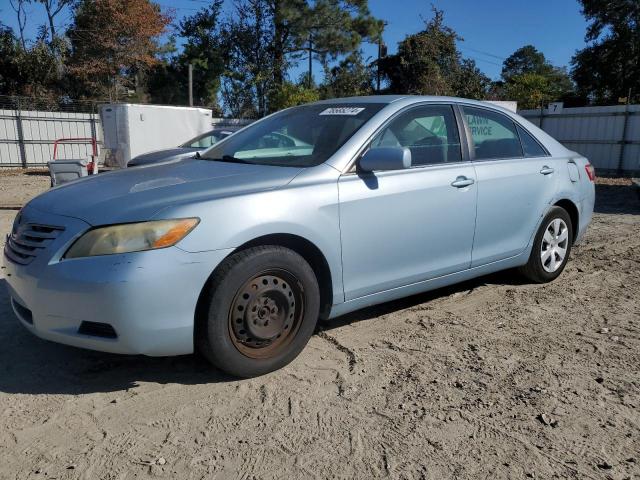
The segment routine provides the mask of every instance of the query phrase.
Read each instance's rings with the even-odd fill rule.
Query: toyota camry
[[[60,343],[109,352],[158,356],[188,354],[198,350],[218,368],[237,376],[250,377],[278,369],[293,360],[307,343],[319,319],[333,318],[364,307],[452,284],[500,270],[516,268],[531,282],[551,282],[562,273],[574,244],[581,240],[590,221],[594,203],[594,169],[583,156],[568,149],[519,115],[488,103],[455,98],[406,96],[374,96],[323,101],[283,110],[250,125],[201,153],[199,157],[97,175],[55,188],[31,200],[18,214],[3,251],[11,303],[20,322],[37,336]]]

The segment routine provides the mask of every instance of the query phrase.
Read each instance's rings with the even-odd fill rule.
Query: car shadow
[[[51,175],[46,167],[42,169],[30,170],[24,172],[25,175],[30,176],[45,176],[47,177]]]
[[[43,340],[32,335],[21,325],[11,309],[5,280],[0,278],[0,341],[4,347],[0,351],[0,392],[26,394],[81,394],[124,391],[138,386],[140,382],[190,385],[233,382],[239,380],[215,369],[198,355],[190,355],[171,357],[155,357],[120,355],[99,352],[72,347]],[[490,275],[433,291],[370,307],[319,324],[316,332],[334,329],[348,324],[371,319],[458,292],[469,290],[487,284],[522,284],[520,278],[512,272],[507,271]]]
[[[596,199],[594,208],[594,212],[608,214],[627,214],[640,215],[640,188],[634,185],[618,185],[596,184]]]
[[[370,320],[385,315],[406,309],[444,297],[463,292],[467,292],[479,287],[487,285],[509,285],[514,286],[527,284],[526,280],[514,270],[506,270],[476,278],[446,287],[441,288],[361,309],[356,311],[321,323],[319,327],[320,330],[330,330],[361,321]]]
[[[27,394],[79,394],[122,391],[136,387],[141,382],[172,383],[188,385],[228,382],[238,380],[215,369],[203,359],[196,355],[157,358],[153,357],[120,355],[98,352],[71,347],[43,340],[34,336],[19,323],[10,306],[6,280],[0,278],[0,341],[2,345],[0,352],[0,392]]]

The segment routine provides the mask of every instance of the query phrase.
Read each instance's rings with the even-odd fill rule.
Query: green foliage
[[[0,23],[0,94],[6,95],[9,94],[18,94],[21,81],[17,59],[20,48],[18,41],[11,28],[5,26]]]
[[[491,79],[481,72],[474,60],[468,59],[463,59],[460,63],[455,77],[454,86],[455,94],[460,97],[481,100],[487,98],[489,92],[492,84]]]
[[[63,63],[67,53],[67,44],[61,37],[55,37],[51,43],[46,42],[46,32],[25,48],[22,47],[21,43],[15,36],[10,28],[0,25],[0,94],[35,96],[45,98],[51,98],[55,97],[64,91]]]
[[[381,72],[389,80],[389,92],[403,94],[438,95],[449,95],[454,94],[453,86],[460,59],[456,44],[459,37],[455,31],[444,24],[444,15],[442,11],[434,9],[433,18],[427,22],[423,31],[408,36],[399,43],[397,54],[389,56],[381,60],[380,65]]]
[[[163,61],[152,68],[147,80],[149,94],[151,101],[159,103],[188,105],[188,72],[189,64],[193,64],[193,101],[197,105],[218,109],[218,94],[222,75],[225,69],[225,49],[222,36],[222,0],[214,0],[211,5],[182,20],[179,25],[178,35],[185,40],[182,52],[176,56],[175,38],[173,38],[158,51]]]
[[[504,61],[501,74],[504,81],[507,82],[513,78],[523,74],[538,74],[546,76],[553,70],[553,66],[547,61],[543,53],[539,51],[532,45],[525,45],[517,50]]]
[[[340,61],[338,65],[331,68],[325,67],[325,77],[324,81],[320,86],[320,94],[321,98],[329,98],[370,95],[374,92],[373,79],[374,73],[370,66],[365,65],[361,52],[355,52],[344,59]]]
[[[48,96],[69,96],[120,99],[126,91],[129,99],[184,105],[188,103],[188,66],[192,63],[194,104],[210,107],[236,117],[260,117],[282,108],[323,98],[367,95],[373,93],[378,65],[388,93],[450,95],[476,99],[493,98],[517,100],[522,108],[537,107],[549,101],[566,99],[575,89],[565,69],[553,67],[532,44],[516,50],[503,64],[501,82],[491,82],[473,60],[462,58],[456,43],[462,40],[454,30],[445,24],[443,12],[434,8],[422,31],[407,36],[398,45],[397,53],[368,66],[359,50],[363,41],[374,42],[381,38],[384,23],[371,15],[367,0],[233,0],[233,10],[224,15],[224,0],[213,0],[205,7],[180,21],[168,41],[159,43],[170,19],[153,0],[36,0],[46,9],[49,21],[37,39],[22,46],[11,30],[0,25],[0,93]],[[638,0],[581,0],[591,24],[586,38],[596,43],[576,54],[572,73],[582,92],[599,102],[623,96],[630,85],[640,94],[640,68],[628,52],[639,52]],[[311,57],[323,66],[324,79],[315,87],[306,74],[296,82],[287,77],[290,70]],[[53,35],[52,20],[61,6],[73,4],[73,21],[64,38]]]
[[[269,2],[264,0],[245,0],[237,3],[234,18],[228,22],[223,33],[225,46],[226,68],[222,84],[222,96],[225,107],[233,116],[250,118],[263,116],[269,112],[269,94],[274,89],[275,65],[276,57],[273,51],[275,40],[273,26],[274,13]],[[283,57],[284,68],[289,66]]]
[[[308,87],[305,80],[298,84],[287,81],[279,88],[272,91],[269,100],[270,106],[274,111],[316,101],[321,98],[317,89]]]
[[[298,104],[303,99],[317,98],[318,93],[315,89],[287,80],[287,72],[304,57],[310,54],[325,64],[343,55],[349,57],[357,51],[363,39],[377,39],[382,30],[382,23],[371,16],[365,0],[235,0],[235,13],[228,23],[223,34],[225,38],[227,66],[222,85],[222,95],[225,106],[232,114],[244,116],[261,116],[286,106]],[[336,75],[343,81],[343,73],[349,62],[340,65]]]
[[[504,99],[517,100],[519,108],[526,109],[538,108],[545,103],[553,99],[549,94],[550,88],[550,79],[544,75],[537,73],[524,73],[513,76],[509,82],[504,85]]]
[[[583,12],[589,23],[585,40],[591,44],[576,53],[572,60],[572,76],[577,86],[578,93],[599,104],[617,103],[619,97],[627,97],[630,89],[632,93],[631,101],[639,101],[640,97],[640,19],[640,2],[636,0],[581,0]]]
[[[565,99],[572,95],[574,87],[566,69],[553,66],[545,57],[544,54],[531,45],[527,45],[518,49],[504,61],[502,72],[503,81],[500,95],[504,100],[517,100],[519,108],[537,108],[551,101]]]
[[[377,40],[381,34],[384,26],[382,21],[375,18],[370,13],[367,0],[315,0],[312,5],[306,5],[310,16],[303,20],[303,27],[300,32],[303,43],[311,37],[313,48],[313,52],[323,64],[330,60],[335,60],[339,55],[355,53],[363,40]]]
[[[17,58],[18,66],[21,78],[25,79],[21,88],[21,94],[24,95],[38,97],[52,97],[63,91],[63,80],[62,76],[63,70],[63,59],[66,53],[66,44],[61,38],[54,38],[54,49],[42,37],[26,50],[19,50]]]
[[[381,72],[389,82],[389,92],[401,94],[442,95],[453,95],[479,99],[485,98],[490,85],[490,80],[477,67],[474,61],[462,58],[457,48],[456,42],[461,39],[454,30],[445,25],[443,12],[433,8],[433,18],[427,22],[423,31],[408,36],[399,43],[397,54],[382,59],[380,63]]]
[[[220,77],[224,70],[223,49],[221,35],[220,23],[223,0],[214,0],[210,6],[195,15],[184,20],[180,24],[180,36],[186,39],[183,51],[176,62],[178,71],[182,73],[181,77],[187,93],[188,87],[186,80],[188,76],[188,66],[190,62],[194,66],[193,77],[193,90],[194,100],[200,105],[210,106],[217,105],[217,95],[220,85]]]

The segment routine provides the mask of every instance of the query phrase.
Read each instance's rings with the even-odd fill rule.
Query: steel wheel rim
[[[231,305],[228,317],[230,338],[235,347],[247,357],[259,359],[271,358],[280,354],[295,337],[300,326],[304,312],[304,299],[302,286],[294,275],[284,270],[274,269],[257,274],[246,281],[237,292]]]
[[[569,244],[568,227],[564,220],[557,218],[551,221],[547,226],[542,239],[540,255],[543,269],[549,273],[555,273],[564,263],[566,257]]]

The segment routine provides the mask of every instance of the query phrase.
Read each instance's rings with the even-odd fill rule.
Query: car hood
[[[77,218],[94,225],[98,225],[148,220],[165,207],[214,199],[228,196],[256,192],[278,188],[290,182],[302,169],[298,168],[255,165],[192,159],[188,159],[173,163],[151,165],[99,174],[68,183],[50,190],[34,198],[28,205],[41,211]]]
[[[174,160],[175,159],[194,156],[196,152],[203,150],[203,149],[176,147],[176,148],[153,151],[139,155],[128,162],[128,165],[140,165],[157,162]]]

